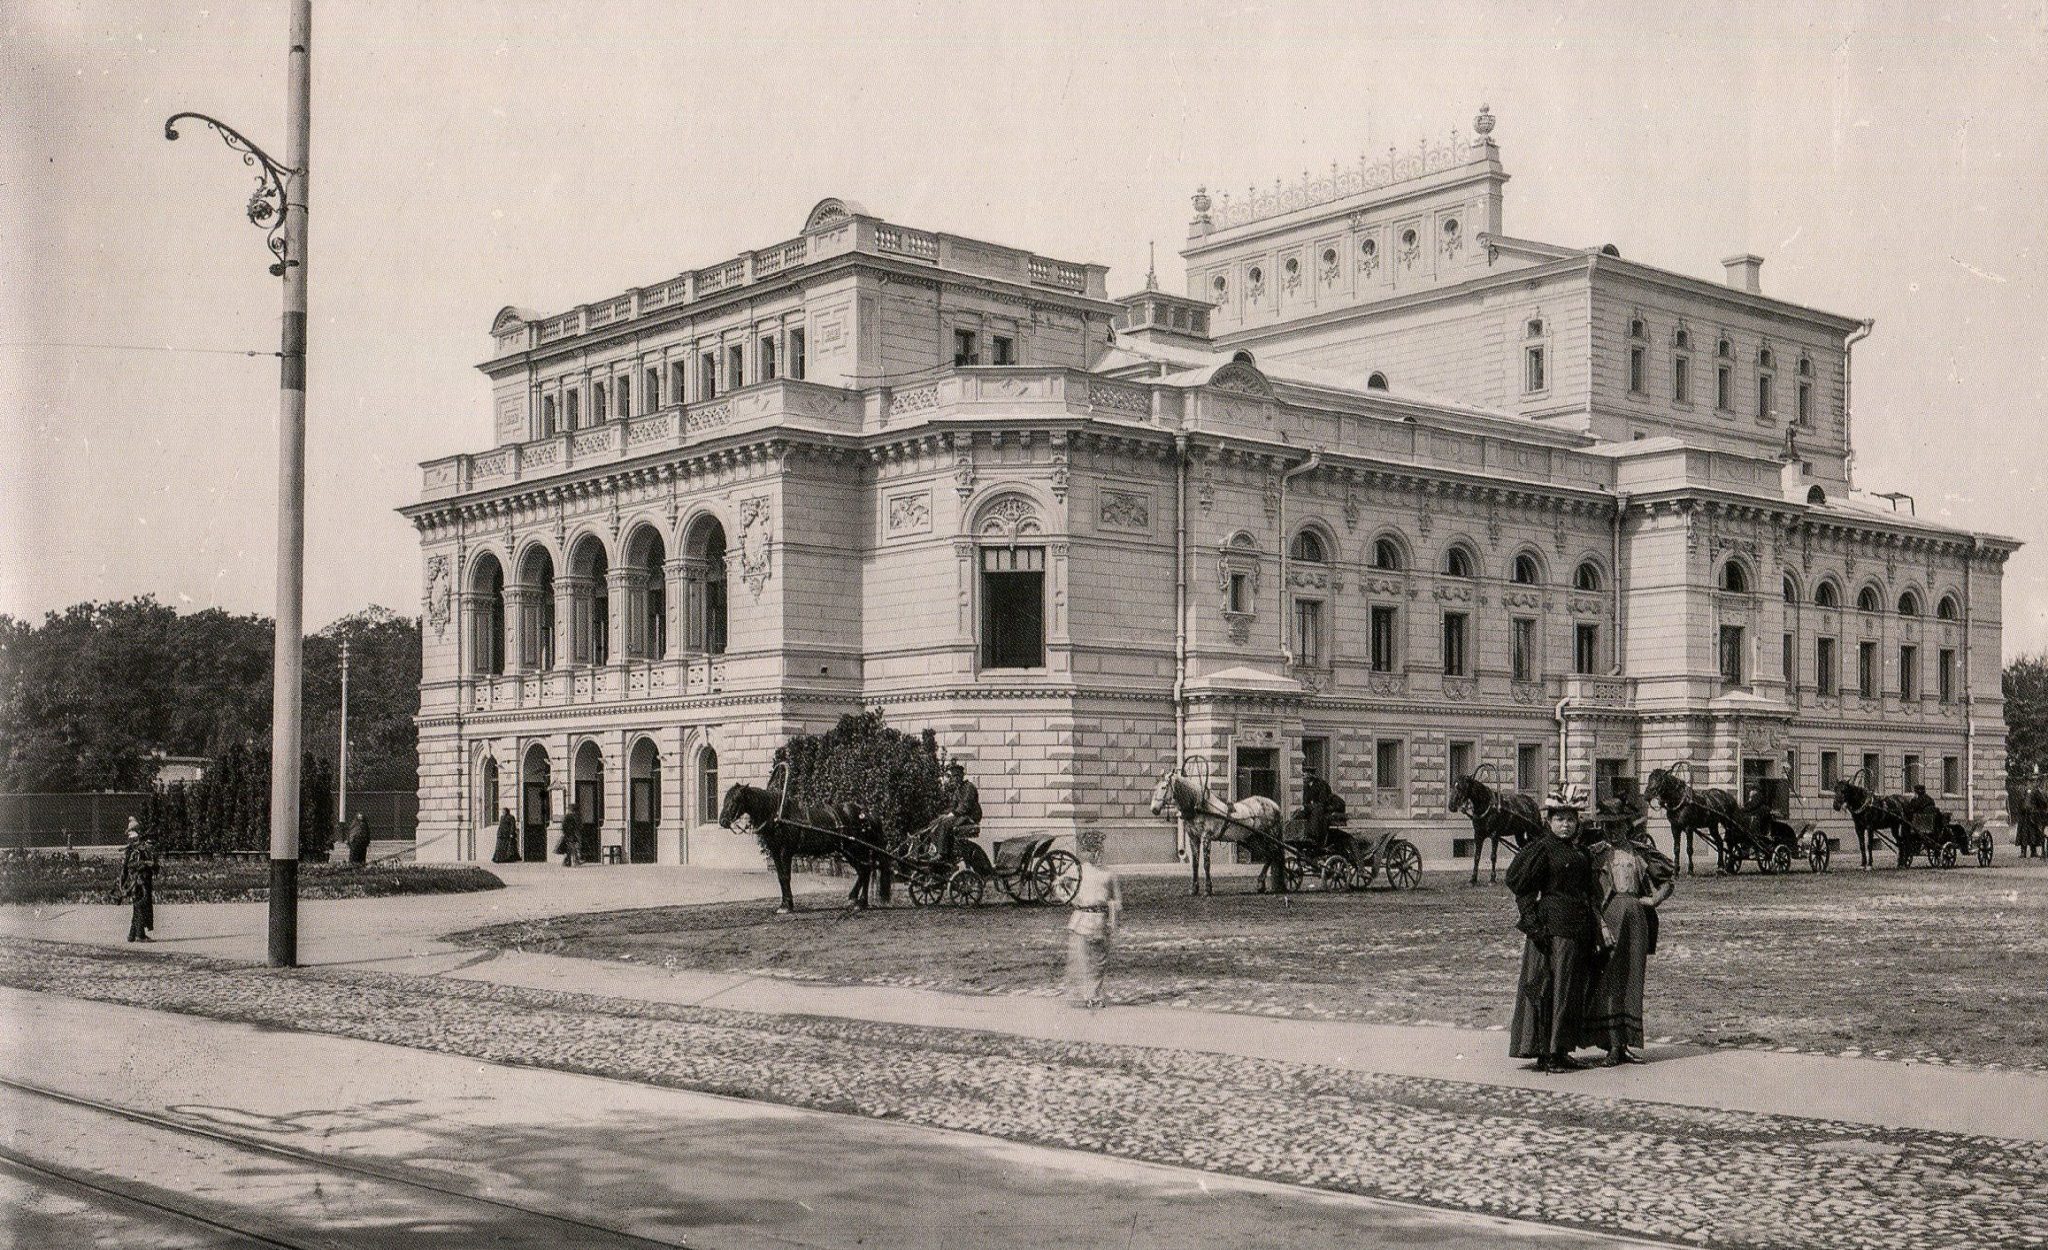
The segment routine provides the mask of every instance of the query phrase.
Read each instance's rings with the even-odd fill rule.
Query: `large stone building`
[[[1446,810],[1448,779],[1484,766],[1526,791],[1690,760],[1702,782],[1792,777],[1796,814],[1834,823],[1825,787],[1860,768],[1888,790],[1923,781],[1957,810],[2004,819],[1999,580],[2014,541],[1933,524],[1852,485],[1851,347],[1871,325],[1762,294],[1757,256],[1731,257],[1725,281],[1703,281],[1594,249],[1526,241],[1503,232],[1504,170],[1484,112],[1474,134],[1238,201],[1198,194],[1185,252],[1188,291],[1107,298],[1104,269],[885,222],[854,203],[825,199],[789,241],[564,312],[501,311],[490,329],[495,447],[426,463],[422,501],[404,510],[422,535],[426,591],[420,735],[421,859],[486,857],[501,807],[537,826],[573,801],[630,860],[753,863],[751,846],[714,826],[721,785],[765,779],[777,744],[868,705],[907,728],[930,726],[979,781],[992,832],[1104,826],[1117,859],[1171,858],[1174,829],[1146,809],[1159,770],[1196,756],[1222,789],[1297,801],[1305,768],[1322,769],[1363,819],[1400,825],[1439,863],[1469,827]]]

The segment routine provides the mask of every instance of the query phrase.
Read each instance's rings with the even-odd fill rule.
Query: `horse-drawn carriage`
[[[1420,883],[1421,859],[1418,847],[1389,829],[1367,837],[1352,833],[1340,812],[1325,819],[1321,838],[1316,837],[1315,823],[1303,817],[1288,822],[1277,803],[1263,796],[1251,796],[1233,804],[1216,797],[1210,788],[1205,759],[1194,757],[1162,772],[1149,809],[1156,816],[1171,808],[1186,825],[1190,836],[1190,865],[1194,889],[1214,891],[1209,871],[1212,844],[1219,841],[1240,844],[1262,861],[1260,889],[1272,880],[1277,891],[1292,892],[1311,882],[1320,890],[1363,890],[1382,875],[1393,888],[1414,888]]]
[[[1080,861],[1072,852],[1058,846],[1056,835],[1037,834],[989,841],[986,847],[978,836],[958,835],[953,839],[950,858],[942,858],[942,849],[928,827],[911,840],[908,854],[902,858],[907,873],[906,886],[913,905],[922,906],[943,902],[969,906],[980,903],[990,883],[1018,904],[1070,904],[1079,885]]]
[[[1993,857],[1993,839],[1983,820],[1956,821],[1946,811],[1929,801],[1916,805],[1916,795],[1884,796],[1867,789],[1867,775],[1860,769],[1836,783],[1834,808],[1848,812],[1856,832],[1863,861],[1868,868],[1878,847],[1887,846],[1898,853],[1898,865],[1903,868],[1922,855],[1930,867],[1954,868],[1964,855],[1975,855],[1979,866],[1989,866]]]
[[[1285,822],[1283,830],[1289,890],[1297,890],[1310,883],[1324,891],[1364,890],[1381,878],[1394,889],[1414,889],[1420,884],[1421,860],[1419,848],[1390,829],[1368,834],[1354,834],[1348,827],[1348,818],[1340,813],[1329,818],[1326,835],[1318,842],[1311,819],[1300,815]]]
[[[1726,790],[1694,788],[1688,761],[1652,770],[1645,788],[1645,798],[1662,806],[1673,830],[1673,861],[1679,860],[1682,840],[1687,872],[1692,870],[1692,838],[1698,833],[1715,850],[1719,871],[1735,875],[1747,860],[1764,874],[1789,871],[1795,858],[1804,858],[1813,873],[1828,871],[1832,850],[1828,837],[1812,821],[1793,826],[1789,812],[1790,782],[1779,778],[1760,779],[1749,803],[1739,804]]]

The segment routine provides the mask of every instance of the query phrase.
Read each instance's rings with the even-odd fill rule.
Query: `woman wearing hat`
[[[158,865],[158,858],[153,837],[142,830],[137,819],[131,816],[127,821],[126,838],[120,882],[120,889],[129,896],[132,906],[130,927],[127,939],[130,943],[154,941],[149,932],[154,928],[153,905],[153,884]]]
[[[1081,1006],[1093,1008],[1104,1005],[1103,984],[1110,939],[1120,926],[1122,902],[1118,877],[1100,862],[1105,837],[1100,830],[1082,829],[1075,837],[1081,863],[1080,878],[1070,907],[1067,997]]]
[[[1607,1046],[1609,1066],[1644,1062],[1628,1049],[1644,1044],[1643,1005],[1648,956],[1656,950],[1659,905],[1673,894],[1676,865],[1644,837],[1633,837],[1626,826],[1613,828],[1607,840],[1590,848],[1603,934],[1608,953],[1592,983],[1585,1024],[1588,1042]]]
[[[1593,875],[1589,858],[1577,845],[1582,801],[1559,790],[1545,806],[1547,834],[1518,851],[1507,872],[1506,883],[1516,896],[1520,917],[1517,927],[1527,936],[1511,1030],[1511,1056],[1536,1059],[1535,1069],[1546,1073],[1582,1069],[1569,1053],[1581,1044],[1583,1011],[1599,929],[1593,898]]]

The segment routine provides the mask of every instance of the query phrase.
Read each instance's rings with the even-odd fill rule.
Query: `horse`
[[[1275,882],[1275,892],[1286,893],[1285,849],[1282,840],[1282,812],[1277,802],[1262,796],[1253,796],[1228,805],[1186,780],[1178,770],[1170,767],[1162,773],[1149,807],[1154,816],[1161,815],[1170,800],[1182,819],[1186,821],[1195,840],[1190,856],[1191,896],[1202,894],[1204,885],[1213,897],[1210,846],[1216,841],[1246,844],[1263,853],[1259,890],[1264,893],[1269,875]]]
[[[1900,868],[1910,863],[1917,832],[1910,823],[1903,806],[1898,800],[1879,795],[1845,778],[1837,781],[1834,790],[1833,810],[1849,812],[1857,838],[1862,866],[1866,869],[1872,868],[1878,832],[1889,831],[1898,848]]]
[[[1644,797],[1664,808],[1672,831],[1674,868],[1679,859],[1682,834],[1686,872],[1692,876],[1695,870],[1693,838],[1696,833],[1703,835],[1716,853],[1717,861],[1725,861],[1728,838],[1742,825],[1737,802],[1727,791],[1716,789],[1697,790],[1674,769],[1658,768],[1649,773],[1644,789]]]
[[[882,870],[883,894],[887,898],[891,861],[873,824],[856,804],[813,804],[788,799],[786,794],[738,782],[727,790],[719,815],[719,826],[742,833],[737,824],[743,817],[772,860],[782,897],[777,915],[796,911],[790,885],[791,862],[798,855],[841,858],[856,870],[856,879],[847,897],[855,910],[869,907],[869,879],[876,868]]]
[[[1478,885],[1478,870],[1482,853],[1490,841],[1493,855],[1489,864],[1489,884],[1495,880],[1498,866],[1498,854],[1504,840],[1512,853],[1518,851],[1532,837],[1540,835],[1545,828],[1536,801],[1526,795],[1498,793],[1484,784],[1473,774],[1456,780],[1450,795],[1450,809],[1469,814],[1474,831],[1473,865],[1470,885]]]

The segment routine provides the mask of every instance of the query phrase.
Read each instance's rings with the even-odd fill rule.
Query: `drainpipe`
[[[1307,459],[1299,465],[1282,473],[1280,481],[1278,508],[1279,540],[1279,582],[1280,628],[1283,654],[1288,665],[1292,666],[1296,659],[1292,649],[1287,594],[1288,552],[1288,535],[1286,517],[1286,496],[1288,483],[1296,477],[1311,472],[1321,464],[1322,449],[1318,447],[1311,451]]]
[[[1966,559],[1963,593],[1962,627],[1963,633],[1962,658],[1963,687],[1962,692],[1966,732],[1965,774],[1963,780],[1966,803],[1966,819],[1975,819],[1974,761],[1975,753],[1975,724],[1973,690],[1971,683],[1971,640],[1972,626],[1971,587],[1978,542],[1974,534],[1969,537],[1969,548]]]
[[[1610,583],[1612,597],[1612,614],[1615,654],[1612,675],[1621,676],[1625,671],[1624,627],[1625,621],[1621,571],[1623,521],[1631,496],[1627,492],[1617,493],[1611,539]]]
[[[1870,336],[1874,327],[1874,319],[1867,318],[1846,337],[1844,344],[1844,411],[1845,479],[1852,490],[1854,461],[1852,389],[1852,350],[1855,344]]]
[[[1176,567],[1175,662],[1173,692],[1175,727],[1175,745],[1174,768],[1182,767],[1187,755],[1185,696],[1188,652],[1187,621],[1189,580],[1188,575],[1188,524],[1186,515],[1188,450],[1188,435],[1178,431],[1174,437],[1176,456]],[[1185,816],[1176,818],[1177,849],[1183,854],[1189,853]]]
[[[1559,700],[1554,709],[1554,715],[1558,728],[1558,788],[1563,791],[1567,784],[1566,760],[1567,756],[1567,732],[1566,709],[1573,701],[1572,696],[1567,695]]]

